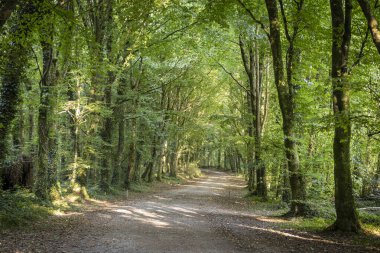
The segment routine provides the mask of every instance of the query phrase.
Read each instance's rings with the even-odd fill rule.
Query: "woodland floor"
[[[354,245],[350,238],[341,234],[321,232],[308,232],[282,228],[281,224],[284,220],[271,216],[270,212],[254,209],[244,197],[244,180],[222,172],[204,171],[204,177],[184,185],[173,186],[169,189],[163,189],[152,194],[131,195],[127,200],[106,202],[102,201],[95,201],[88,203],[86,208],[79,212],[73,212],[58,216],[54,216],[29,228],[5,231],[0,234],[0,252],[230,252],[258,252],[262,253],[301,252],[380,252],[379,248],[374,248]]]

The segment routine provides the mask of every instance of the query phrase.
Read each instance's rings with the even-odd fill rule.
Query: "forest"
[[[214,205],[232,204],[230,209],[247,216],[239,203],[244,202],[251,211],[257,226],[256,213],[286,223],[265,232],[280,235],[281,231],[316,231],[330,239],[338,234],[349,240],[361,237],[358,248],[333,248],[328,252],[370,252],[380,250],[380,84],[380,4],[378,0],[117,0],[0,0],[0,232],[0,252],[52,252],[53,248],[39,248],[32,243],[27,246],[10,246],[10,234],[56,216],[64,219],[83,208],[95,205],[113,212],[124,210],[125,220],[133,219],[132,225],[118,228],[128,234],[138,222],[146,225],[143,217],[128,216],[129,209],[110,207],[115,199],[134,199],[133,207],[148,210],[158,208],[148,219],[173,209],[176,214],[196,215],[208,210],[194,206],[210,205],[210,222],[227,228],[232,215],[225,220]],[[201,252],[190,247],[182,250],[120,248],[114,252]],[[61,252],[106,252],[111,248],[88,248],[88,244],[81,249],[67,248]],[[155,196],[157,190],[157,207],[150,207],[147,199]],[[19,236],[16,242],[28,241],[33,231]],[[291,252],[279,246],[264,252]],[[242,228],[228,228],[229,233],[245,233]],[[174,227],[169,218],[157,221]],[[161,226],[152,223],[157,232],[164,233]],[[323,245],[316,248],[319,253],[328,247]],[[217,204],[205,199],[216,197]],[[169,198],[183,202],[165,202]],[[185,247],[186,240],[177,247]],[[268,214],[260,214],[268,208]]]

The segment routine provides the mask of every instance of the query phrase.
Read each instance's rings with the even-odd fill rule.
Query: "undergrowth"
[[[42,201],[35,197],[35,195],[26,190],[20,189],[11,192],[9,191],[0,191],[0,230],[8,228],[13,227],[23,226],[28,224],[33,221],[39,220],[47,217],[52,214],[53,210],[51,203]]]

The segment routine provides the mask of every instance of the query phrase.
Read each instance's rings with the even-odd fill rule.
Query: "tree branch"
[[[283,1],[281,0],[279,0],[280,7],[281,13],[283,19],[284,25],[285,34],[288,41],[291,41],[291,37],[288,29],[288,23],[285,12],[283,4]]]
[[[364,55],[364,50],[366,43],[368,39],[369,32],[370,30],[368,26],[366,32],[364,39],[363,37],[363,39],[361,43],[361,46],[358,54],[354,63],[353,63],[351,68],[352,68],[358,65],[363,57]]]
[[[221,63],[216,61],[217,64],[222,68],[224,72],[228,74],[236,83],[239,87],[240,87],[246,92],[250,93],[250,91],[239,82],[240,81],[236,79],[233,74],[226,69]]]
[[[244,43],[242,39],[241,33],[239,36],[239,45],[240,49],[243,62],[243,63],[246,73],[250,76],[252,72],[248,64],[248,58],[246,52],[245,53]]]

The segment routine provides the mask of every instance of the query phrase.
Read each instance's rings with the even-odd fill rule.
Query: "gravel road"
[[[96,209],[78,213],[73,213],[46,222],[47,224],[17,232],[8,232],[1,235],[0,240],[0,252],[168,252],[224,252],[228,253],[237,252],[284,253],[293,252],[380,252],[374,248],[365,248],[348,244],[343,236],[320,235],[278,228],[281,219],[267,217],[264,213],[250,209],[243,198],[244,192],[244,181],[232,175],[225,173],[206,170],[204,177],[186,185],[174,186],[170,189],[149,195],[144,195],[139,199],[127,200],[116,202],[99,202]]]

